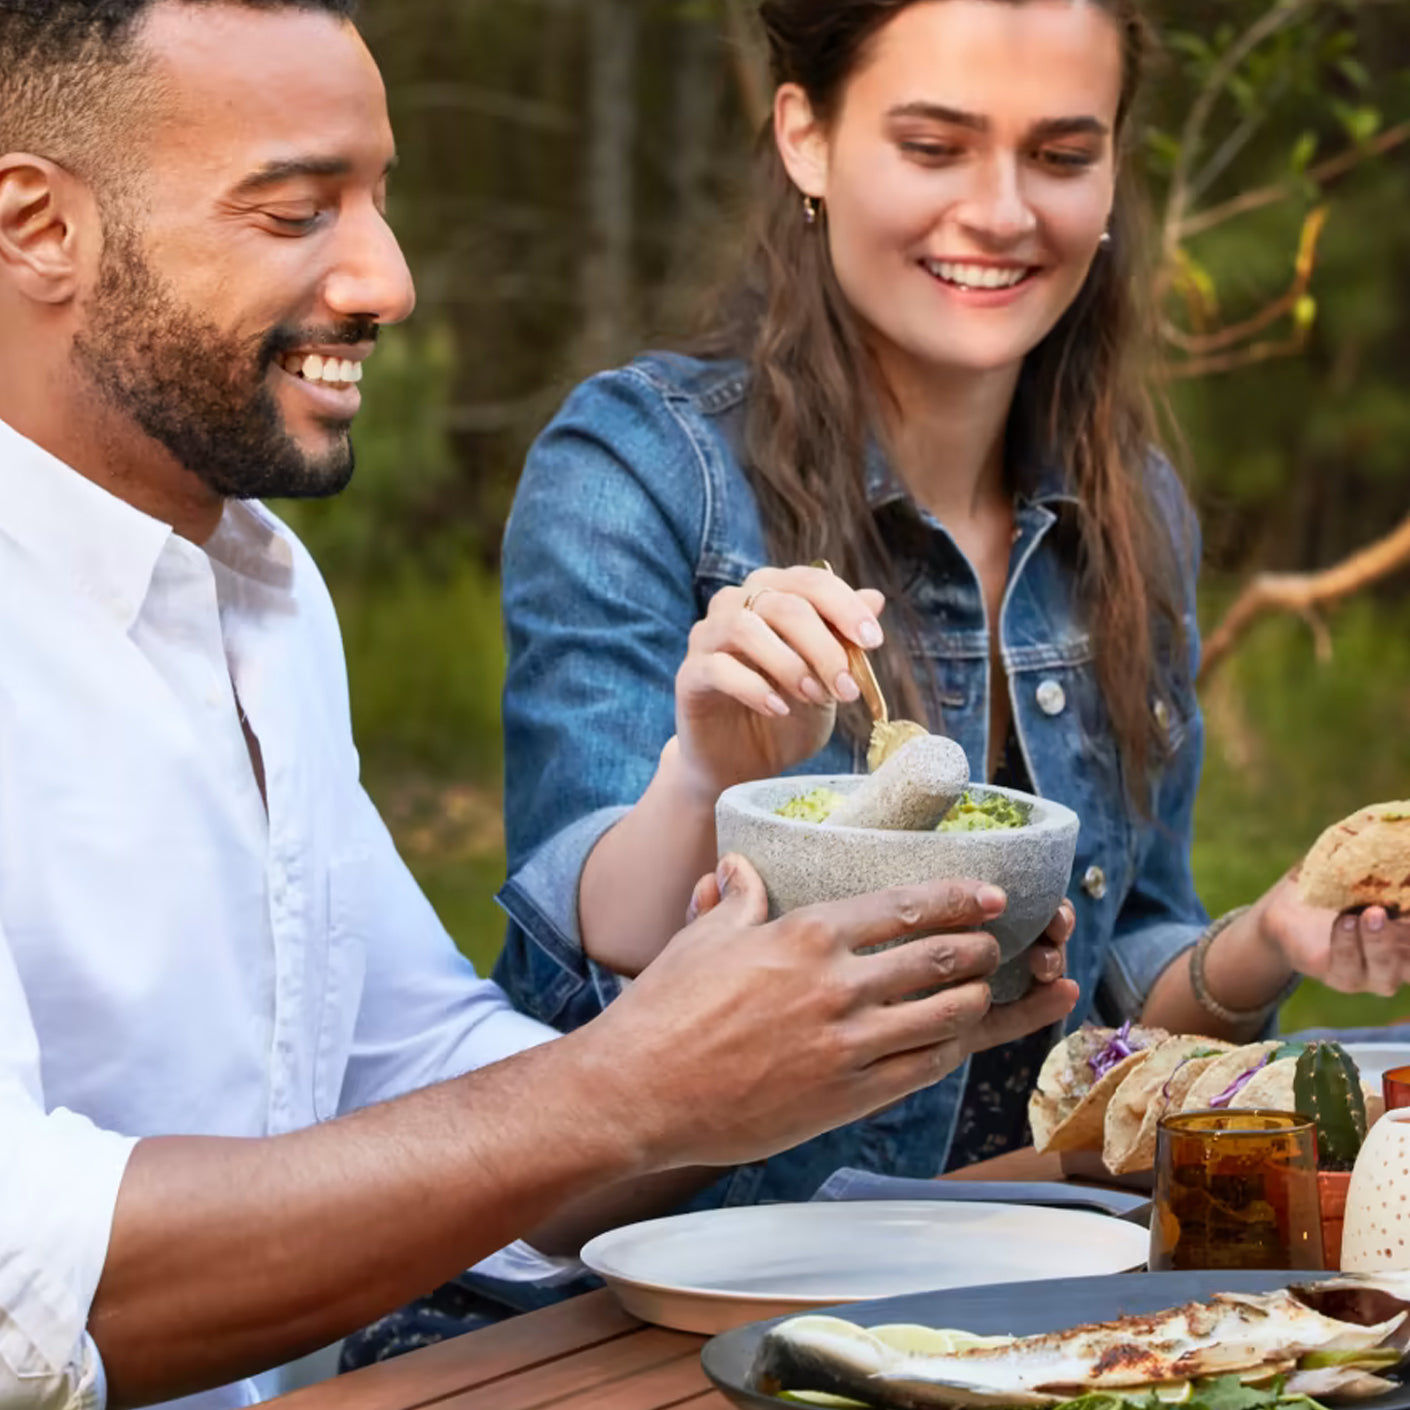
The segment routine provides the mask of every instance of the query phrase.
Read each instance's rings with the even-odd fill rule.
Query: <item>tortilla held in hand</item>
[[[1084,1025],[1053,1048],[1043,1065],[1029,1103],[1029,1119],[1037,1151],[1097,1150],[1102,1144],[1107,1103],[1125,1077],[1148,1058],[1151,1047],[1170,1036],[1164,1029],[1137,1026],[1129,1021],[1119,1029]]]
[[[1377,904],[1393,914],[1410,914],[1410,800],[1371,804],[1325,830],[1306,856],[1299,871],[1298,886],[1302,900],[1309,905],[1343,912]]]
[[[1200,1074],[1218,1057],[1233,1050],[1233,1044],[1197,1035],[1179,1035],[1168,1038],[1151,1048],[1146,1061],[1129,1072],[1113,1094],[1105,1112],[1103,1163],[1114,1175],[1153,1169],[1158,1122],[1167,1111],[1181,1111],[1185,1096]]]

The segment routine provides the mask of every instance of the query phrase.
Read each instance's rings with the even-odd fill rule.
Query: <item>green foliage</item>
[[[338,594],[348,658],[355,730],[367,768],[384,773],[400,769],[440,775],[450,780],[497,781],[500,757],[499,701],[504,667],[496,578],[467,561],[447,576],[429,576],[410,566],[386,581],[343,586]]]
[[[1206,697],[1207,744],[1205,768],[1196,811],[1194,864],[1197,886],[1212,915],[1257,897],[1295,862],[1328,824],[1371,802],[1404,796],[1410,769],[1410,604],[1369,598],[1351,603],[1332,620],[1334,658],[1318,665],[1306,628],[1296,620],[1276,619],[1259,625]],[[1410,1000],[1336,994],[1309,980],[1292,997],[1283,1010],[1282,1027],[1362,1025],[1410,1019]],[[1208,591],[1205,616],[1215,616],[1227,599],[1217,584]]]

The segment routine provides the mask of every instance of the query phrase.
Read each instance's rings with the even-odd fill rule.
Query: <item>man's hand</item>
[[[765,1157],[886,1105],[947,1075],[970,1053],[1059,1020],[1075,1003],[1075,985],[1050,977],[1021,1002],[992,1011],[986,979],[998,965],[998,943],[978,927],[1001,911],[1005,900],[999,889],[967,880],[900,888],[800,910],[766,925],[767,900],[757,873],[740,858],[726,858],[717,874],[724,890],[708,881],[698,887],[691,907],[697,918],[602,1016],[569,1039],[616,1095],[602,1110],[617,1110],[628,1140],[639,1142],[648,1165],[735,1164]],[[866,955],[862,950],[919,933],[925,937]]]

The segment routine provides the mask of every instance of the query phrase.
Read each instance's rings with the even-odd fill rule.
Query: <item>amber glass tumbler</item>
[[[1384,1071],[1382,1075],[1382,1091],[1386,1109],[1410,1107],[1410,1066],[1397,1066]]]
[[[1184,1113],[1163,1118],[1158,1125],[1149,1265],[1151,1270],[1228,1269],[1322,1269],[1323,1260],[1314,1122],[1296,1113],[1257,1109],[1232,1109]]]

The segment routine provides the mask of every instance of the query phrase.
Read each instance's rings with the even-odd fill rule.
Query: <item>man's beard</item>
[[[331,445],[325,452],[312,456],[288,433],[269,384],[269,371],[284,353],[301,346],[367,342],[376,339],[377,325],[367,319],[321,329],[278,327],[254,339],[225,333],[177,299],[147,262],[135,229],[125,222],[113,222],[105,233],[105,247],[86,325],[75,340],[74,355],[107,403],[128,417],[209,488],[224,498],[318,498],[336,494],[351,480],[355,459],[346,424],[330,421]]]

